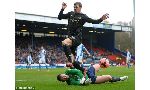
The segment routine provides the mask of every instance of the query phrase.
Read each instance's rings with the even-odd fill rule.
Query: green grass
[[[63,68],[49,69],[49,71],[45,70],[47,69],[41,69],[43,70],[39,71],[36,69],[26,70],[28,69],[16,69],[15,78],[15,86],[18,87],[35,87],[35,90],[135,90],[135,72],[134,67],[133,67],[129,69],[126,67],[109,67],[111,68],[104,69],[100,69],[100,71],[96,74],[99,75],[109,75],[107,74],[114,76],[122,76],[126,75],[129,76],[129,79],[125,81],[113,83],[94,84],[92,84],[88,85],[90,86],[80,86],[68,85],[65,83],[57,81],[56,76],[59,74],[64,72],[66,68]],[[20,81],[21,80],[23,81]]]

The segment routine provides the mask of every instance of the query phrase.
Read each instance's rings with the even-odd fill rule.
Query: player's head
[[[41,49],[44,49],[43,45],[42,47],[41,45]]]
[[[74,12],[76,13],[80,13],[81,11],[82,6],[81,2],[75,2],[74,5]]]
[[[127,47],[126,51],[128,52],[129,50]]]
[[[65,74],[60,74],[58,75],[57,76],[57,80],[60,81],[64,82],[64,81],[68,80],[69,76]]]
[[[109,60],[105,58],[101,58],[103,59],[100,59],[99,63],[101,68],[108,68],[110,64],[109,65]]]

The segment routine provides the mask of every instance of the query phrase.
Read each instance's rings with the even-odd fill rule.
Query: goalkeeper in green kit
[[[83,72],[77,69],[67,69],[65,72],[65,74],[60,74],[57,76],[57,80],[64,82],[67,81],[65,82],[69,85],[87,85],[91,83],[91,81],[86,74],[86,76],[85,76],[81,73]]]
[[[93,65],[92,65],[89,67],[85,76],[83,75],[82,71],[81,71],[77,69],[69,69],[65,71],[65,74],[61,74],[57,75],[57,80],[64,82],[67,81],[65,82],[69,85],[82,85],[95,84],[99,84],[107,82],[113,82],[124,81],[128,79],[128,76],[117,77],[115,76],[116,77],[109,75],[104,75],[96,76],[96,71],[97,73],[102,66],[102,64],[95,64]]]

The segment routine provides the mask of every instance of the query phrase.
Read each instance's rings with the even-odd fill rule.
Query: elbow
[[[61,20],[61,18],[58,14],[58,19]]]
[[[58,17],[59,21],[60,20],[62,19]]]

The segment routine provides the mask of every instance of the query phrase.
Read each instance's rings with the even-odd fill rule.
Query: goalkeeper
[[[90,67],[87,72],[86,77],[84,77],[84,76],[80,70],[76,69],[70,69],[66,70],[65,74],[60,74],[57,76],[57,80],[64,82],[66,81],[68,85],[82,85],[86,84],[85,85],[90,83],[93,84],[98,84],[108,82],[112,82],[123,81],[129,78],[127,77],[129,76],[116,77],[109,75],[105,75],[97,76],[96,77],[95,72],[98,72],[100,68],[100,65],[99,64],[95,64],[91,66]]]
[[[57,76],[57,80],[64,82],[67,81],[65,82],[69,85],[88,85],[90,82],[91,84],[91,82],[87,75],[85,77],[82,72],[83,71],[81,71],[77,69],[67,69],[65,72],[65,74],[60,74]]]

